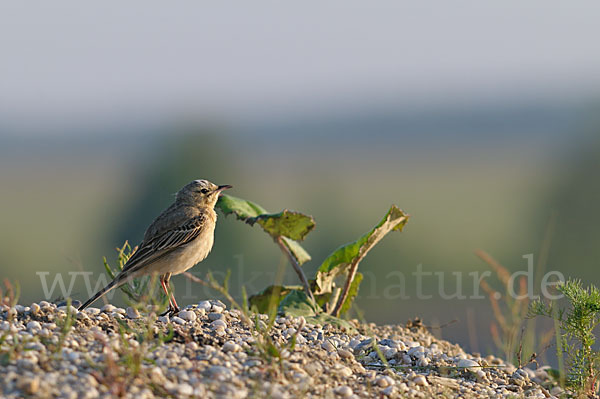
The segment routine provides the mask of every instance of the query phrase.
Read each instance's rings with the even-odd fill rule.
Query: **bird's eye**
[[[201,191],[201,193],[206,194],[210,191],[209,190],[205,188],[204,187]]]

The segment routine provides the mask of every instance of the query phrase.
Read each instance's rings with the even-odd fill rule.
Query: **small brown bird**
[[[160,282],[164,291],[169,298],[169,312],[178,312],[179,308],[169,288],[169,281],[172,275],[183,273],[207,257],[212,248],[214,239],[214,232],[217,216],[214,207],[221,192],[233,186],[227,185],[218,186],[206,180],[195,180],[185,186],[177,193],[175,202],[158,216],[146,231],[143,240],[124,266],[122,271],[105,287],[80,306],[78,310],[82,310],[109,291],[140,276],[157,273],[160,277]]]

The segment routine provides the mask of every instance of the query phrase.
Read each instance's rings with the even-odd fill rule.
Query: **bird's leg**
[[[160,283],[165,293],[165,294],[169,300],[169,307],[165,312],[160,315],[163,316],[171,312],[171,306],[169,294],[167,286],[165,282],[165,276],[167,275],[161,275],[160,278]]]
[[[169,314],[174,314],[179,312],[179,308],[170,290],[169,281],[172,273],[168,273],[160,276],[160,282],[163,289],[166,295],[169,299],[169,308],[163,313],[160,315],[163,316]]]
[[[165,279],[165,283],[169,292],[170,296],[169,297],[170,306],[172,313],[176,313],[180,312],[180,309],[175,299],[173,292],[170,288],[170,280],[172,273],[167,273]]]

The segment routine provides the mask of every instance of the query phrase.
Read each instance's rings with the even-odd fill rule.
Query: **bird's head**
[[[221,192],[226,189],[233,188],[229,185],[223,185],[219,186],[207,180],[194,180],[182,188],[177,194],[177,201],[200,207],[208,207],[212,209],[215,205]]]

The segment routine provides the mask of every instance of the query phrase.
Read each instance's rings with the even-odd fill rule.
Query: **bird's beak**
[[[218,185],[216,192],[220,194],[223,190],[230,189],[233,187],[230,185],[220,185],[219,187]]]

